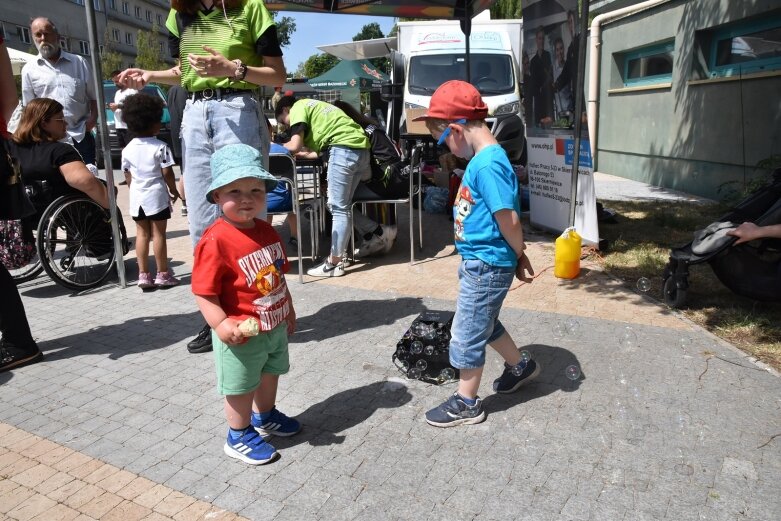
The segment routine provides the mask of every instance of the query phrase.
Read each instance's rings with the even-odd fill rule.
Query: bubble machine
[[[442,384],[458,379],[459,371],[450,365],[449,354],[450,330],[455,313],[446,311],[426,311],[416,318],[397,344],[396,349],[392,356],[393,363],[407,378],[418,379],[435,384]]]

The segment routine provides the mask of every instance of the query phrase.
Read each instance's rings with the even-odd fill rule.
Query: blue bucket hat
[[[206,195],[207,202],[214,203],[212,192],[237,180],[245,178],[254,178],[265,181],[267,191],[273,190],[277,184],[276,178],[262,167],[261,154],[257,149],[245,144],[231,144],[218,149],[211,157],[212,182]]]

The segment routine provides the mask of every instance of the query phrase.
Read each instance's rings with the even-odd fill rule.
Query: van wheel
[[[663,290],[664,300],[667,305],[672,308],[677,309],[681,308],[685,304],[687,297],[687,289],[679,288],[674,277],[671,276],[665,279]]]

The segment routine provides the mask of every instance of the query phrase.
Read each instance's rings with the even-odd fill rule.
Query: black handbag
[[[35,213],[35,208],[29,198],[23,182],[21,168],[17,159],[12,156],[9,150],[7,141],[1,137],[3,148],[0,152],[0,220],[18,220],[31,215]]]

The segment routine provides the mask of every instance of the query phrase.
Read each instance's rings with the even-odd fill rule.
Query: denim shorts
[[[486,345],[498,339],[506,332],[498,317],[502,305],[514,277],[515,269],[511,267],[502,267],[492,266],[478,259],[462,259],[459,268],[459,290],[456,311],[451,331],[451,339],[449,351],[450,364],[457,369],[473,369],[483,367],[485,363]]]

